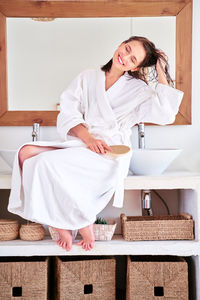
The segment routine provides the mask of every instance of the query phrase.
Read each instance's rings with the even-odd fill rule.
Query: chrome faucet
[[[148,215],[152,216],[153,214],[153,212],[151,206],[151,190],[141,190],[142,207],[142,215]]]
[[[39,140],[40,130],[40,124],[38,123],[34,123],[33,126],[32,137],[32,141],[38,141]]]
[[[149,190],[142,190],[141,192],[143,205],[142,205],[144,209],[150,209],[151,207],[151,191]]]
[[[144,127],[144,123],[139,123],[138,126],[138,148],[140,149],[144,149],[145,147],[145,134]]]
[[[142,209],[142,215],[153,215],[152,209],[151,206],[151,190],[141,190]],[[145,149],[145,136],[144,123],[139,123],[138,126],[138,148],[141,149]]]

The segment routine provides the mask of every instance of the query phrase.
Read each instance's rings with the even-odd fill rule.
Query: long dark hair
[[[167,81],[169,85],[174,86],[174,84],[169,73],[169,65],[166,59],[161,55],[160,50],[155,47],[154,43],[148,40],[147,38],[138,36],[133,36],[123,42],[125,44],[132,41],[137,41],[141,43],[145,50],[146,54],[146,55],[144,59],[140,64],[138,67],[140,69],[133,72],[129,70],[128,74],[134,78],[143,80],[144,81],[148,84],[148,82],[153,81],[157,81],[158,77],[158,75],[156,69],[156,65],[158,58],[166,63],[164,71]],[[111,68],[112,64],[112,58],[109,62],[101,67],[101,70],[105,72],[109,72]],[[161,67],[162,69],[162,64]]]

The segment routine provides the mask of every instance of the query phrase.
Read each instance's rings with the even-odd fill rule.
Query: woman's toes
[[[70,251],[72,248],[72,243],[68,245],[67,250],[68,251]]]
[[[77,245],[81,245],[80,246],[83,244],[83,240],[82,240],[78,242],[77,241]]]
[[[72,246],[72,242],[70,242],[66,244],[66,250],[69,251],[71,250]]]
[[[61,247],[62,247],[61,242],[57,242],[58,246]]]
[[[94,246],[94,241],[92,241],[89,246],[90,246],[90,251]]]
[[[83,249],[87,251],[91,249],[89,249],[89,244],[85,243],[83,245]]]
[[[71,246],[69,245],[67,245],[66,250],[69,251],[71,250]]]
[[[67,247],[67,243],[65,242],[63,242],[62,247],[64,249],[68,248]]]
[[[85,251],[86,249],[86,244],[84,243],[83,242],[82,247]]]
[[[68,243],[69,244],[66,244],[65,250],[70,251],[72,247],[72,244]]]

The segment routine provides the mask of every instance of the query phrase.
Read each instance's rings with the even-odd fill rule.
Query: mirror
[[[109,61],[118,45],[124,40],[133,35],[141,35],[146,37],[153,41],[157,47],[163,50],[168,55],[172,79],[175,79],[175,43],[176,17],[170,17],[119,18],[58,18],[52,21],[35,21],[30,18],[7,18],[7,50],[8,72],[8,110],[23,110],[27,111],[34,110],[40,111],[45,110],[50,111],[58,109],[59,98],[61,93],[80,72],[86,69],[100,66]]]
[[[128,0],[112,3],[108,0],[104,1],[99,0],[94,2],[76,1],[56,1],[47,0],[39,1],[23,0],[11,2],[0,0],[0,126],[21,126],[32,125],[35,121],[45,126],[55,126],[58,112],[57,105],[61,93],[76,75],[85,69],[101,66],[111,58],[114,51],[120,42],[132,35],[138,35],[145,36],[154,42],[157,47],[165,51],[169,58],[171,77],[176,80],[176,87],[185,93],[175,124],[191,124],[191,63],[192,23],[192,0],[156,0],[152,2],[145,0],[137,2]],[[40,22],[32,20],[32,17],[51,17],[56,19],[50,22]],[[187,43],[184,42],[187,35]]]

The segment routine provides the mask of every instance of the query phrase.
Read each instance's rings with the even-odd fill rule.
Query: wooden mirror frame
[[[48,17],[61,18],[68,17],[72,18],[96,17],[144,17],[167,16],[176,16],[176,88],[184,91],[184,97],[174,124],[180,125],[183,124],[191,124],[191,89],[192,67],[192,0],[53,0],[0,0],[0,126],[31,126],[34,122],[38,122],[44,126],[55,126],[58,111],[8,111],[7,66],[6,24],[6,17]]]

